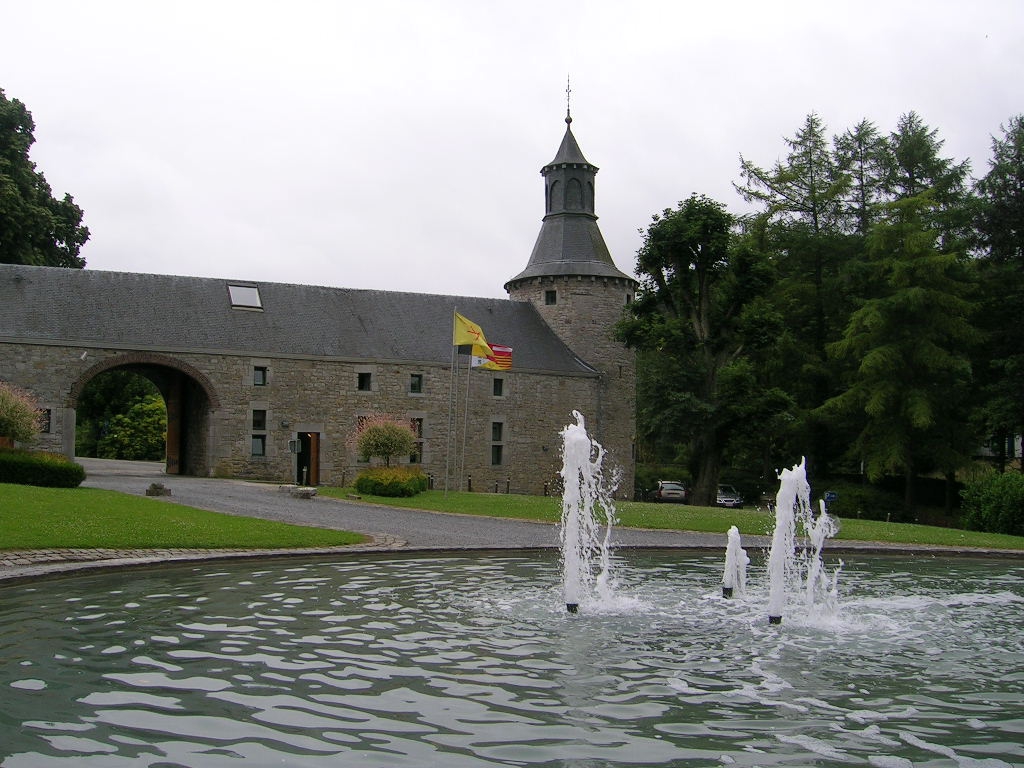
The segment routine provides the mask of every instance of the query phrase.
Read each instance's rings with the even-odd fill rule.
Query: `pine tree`
[[[941,250],[939,233],[930,225],[937,207],[929,191],[884,205],[884,218],[873,227],[868,245],[872,293],[851,317],[842,339],[829,348],[834,357],[857,366],[847,389],[823,405],[823,410],[835,414],[859,414],[863,425],[854,448],[864,462],[869,479],[875,480],[889,473],[902,473],[906,480],[905,503],[908,511],[914,509],[913,481],[918,471],[936,469],[949,473],[968,460],[974,440],[963,430],[965,402],[971,379],[970,350],[980,337],[971,320],[970,282],[963,255]]]
[[[1010,119],[1001,138],[993,138],[988,173],[974,185],[979,200],[975,222],[980,251],[979,270],[986,300],[981,317],[988,335],[986,345],[980,350],[978,366],[984,398],[979,418],[989,434],[995,437],[1003,460],[1006,443],[1024,432],[1024,324],[1020,321],[1024,313],[1024,114]]]

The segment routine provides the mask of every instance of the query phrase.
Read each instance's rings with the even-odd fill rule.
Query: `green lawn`
[[[155,499],[90,488],[48,489],[0,483],[0,549],[81,547],[86,548],[281,548],[335,546],[365,541],[360,534],[294,525],[204,511]],[[774,524],[767,512],[633,502],[622,502],[617,505],[620,526],[673,530],[725,533],[733,524],[745,535],[768,535]],[[541,521],[556,523],[560,519],[561,503],[559,498],[483,493],[429,491],[408,499],[363,496],[362,501],[406,508]],[[900,543],[1024,550],[1024,538],[937,527],[842,518],[838,539]],[[347,498],[353,489],[323,487],[320,495]]]
[[[766,512],[643,502],[618,502],[616,506],[620,526],[670,530],[725,533],[733,524],[745,535],[770,535],[774,526],[774,518]],[[517,495],[444,491],[426,491],[412,498],[395,498],[362,496],[362,501],[406,508],[552,522],[560,520],[561,504],[560,498]],[[1024,550],[1024,537],[984,533],[932,526],[852,519],[840,519],[840,533],[835,539],[895,543]],[[324,487],[319,490],[320,494],[344,499],[355,493],[353,489]]]
[[[0,483],[0,549],[67,548],[282,548],[331,546],[358,543],[367,539],[359,534],[282,523],[205,511],[150,498],[91,488],[55,489]]]

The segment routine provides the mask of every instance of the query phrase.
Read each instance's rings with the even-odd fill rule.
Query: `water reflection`
[[[1024,566],[1012,561],[845,559],[841,611],[828,619],[788,617],[784,626],[769,627],[764,620],[767,591],[754,567],[745,598],[720,598],[721,557],[629,553],[614,607],[571,615],[564,612],[557,555],[534,554],[487,557],[375,557],[298,565],[291,561],[178,567],[46,581],[0,589],[0,766],[62,766],[253,766],[728,765],[1012,765],[1024,762]]]

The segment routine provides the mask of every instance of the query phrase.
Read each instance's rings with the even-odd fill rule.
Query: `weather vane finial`
[[[567,73],[566,101],[567,103],[567,111],[565,121],[567,125],[571,124],[572,120],[570,106],[571,90],[570,77]]]

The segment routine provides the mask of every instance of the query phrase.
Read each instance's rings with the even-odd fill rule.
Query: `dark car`
[[[732,508],[742,508],[744,501],[742,497],[732,485],[720,485],[718,489],[716,501],[717,506]]]
[[[658,481],[657,487],[652,492],[650,496],[652,501],[659,502],[687,503],[689,495],[688,491],[682,483],[677,481]]]

